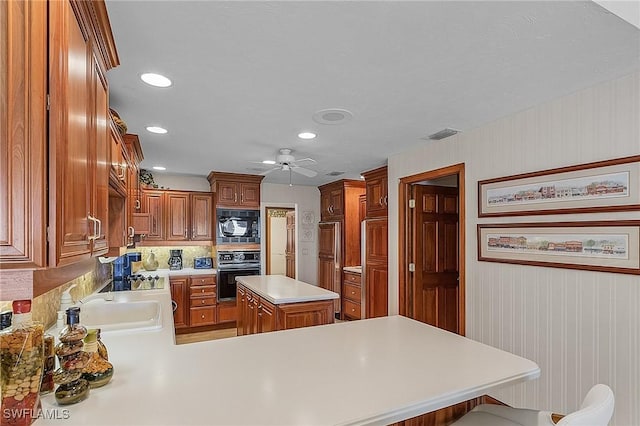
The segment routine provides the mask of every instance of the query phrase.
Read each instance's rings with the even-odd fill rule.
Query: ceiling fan
[[[277,156],[275,162],[260,162],[266,164],[274,164],[274,167],[261,173],[261,175],[266,175],[274,171],[280,170],[281,171],[285,171],[298,173],[308,177],[316,177],[317,172],[300,166],[300,164],[312,164],[317,162],[310,158],[305,158],[297,160],[291,154],[293,150],[286,148],[281,148]]]

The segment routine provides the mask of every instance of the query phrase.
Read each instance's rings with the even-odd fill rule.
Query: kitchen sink
[[[157,301],[120,301],[106,300],[102,298],[96,298],[87,301],[81,305],[81,324],[88,328],[100,328],[102,332],[119,331],[138,331],[157,330],[162,327],[161,314],[161,304]]]

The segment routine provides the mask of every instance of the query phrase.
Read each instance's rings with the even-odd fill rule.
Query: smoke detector
[[[334,125],[345,123],[351,119],[353,115],[350,111],[343,109],[331,108],[333,109],[327,109],[321,110],[312,115],[312,119],[319,124]]]

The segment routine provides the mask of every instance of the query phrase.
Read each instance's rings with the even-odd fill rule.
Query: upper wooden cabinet
[[[207,178],[211,186],[211,192],[215,193],[215,207],[246,209],[260,209],[260,185],[265,176],[216,172],[211,172]]]
[[[359,196],[364,193],[364,182],[352,180],[340,180],[319,187],[321,204],[321,221],[331,221],[344,219],[346,215],[357,214],[359,200]]]
[[[385,166],[377,169],[362,173],[365,179],[366,193],[366,218],[383,217],[388,217],[388,180],[387,167]]]
[[[142,241],[143,244],[152,245],[159,242],[192,241],[213,241],[213,194],[205,192],[177,191],[165,190],[142,190],[142,211],[149,214],[149,232]]]

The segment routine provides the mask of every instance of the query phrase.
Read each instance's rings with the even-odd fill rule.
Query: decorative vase
[[[156,258],[154,253],[151,251],[148,256],[143,262],[143,266],[145,270],[149,271],[153,271],[157,270],[159,264]]]

